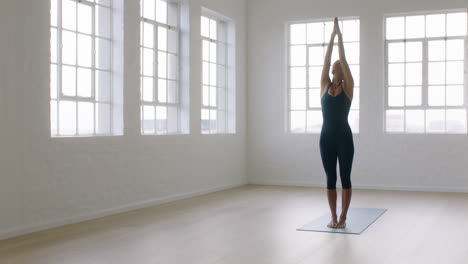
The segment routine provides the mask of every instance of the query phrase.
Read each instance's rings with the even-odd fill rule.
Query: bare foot
[[[340,219],[336,225],[335,228],[345,228],[346,226],[346,217],[340,217]]]
[[[334,228],[335,227],[337,223],[337,219],[336,218],[332,218],[332,219],[327,226],[327,227],[332,228]]]

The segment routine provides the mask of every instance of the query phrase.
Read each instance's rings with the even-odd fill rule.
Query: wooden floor
[[[392,191],[354,190],[350,207],[388,208],[382,216],[360,235],[299,231],[295,229],[329,211],[324,188],[253,185],[240,187],[90,221],[6,240],[0,242],[0,264],[7,264],[144,264],[168,263],[207,264],[215,263],[232,264],[260,263],[277,264],[330,264],[337,263],[406,264],[433,263],[468,264],[468,193],[439,193]],[[341,189],[337,198],[341,199]]]

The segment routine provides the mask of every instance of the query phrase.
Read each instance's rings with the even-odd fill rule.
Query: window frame
[[[185,134],[182,130],[182,107],[181,66],[181,3],[178,1],[166,1],[166,14],[167,24],[157,21],[157,5],[155,0],[154,21],[145,17],[142,12],[144,5],[144,0],[140,0],[139,16],[140,30],[139,48],[140,56],[140,70],[139,75],[140,87],[139,92],[140,96],[139,100],[140,106],[140,135],[145,136],[153,136],[178,135]],[[145,132],[144,121],[144,106],[154,107],[154,132]],[[151,49],[153,54],[153,76],[148,76],[144,74],[143,49]],[[149,48],[144,45],[144,32],[143,28],[145,22],[153,26],[153,48]],[[153,101],[144,101],[143,78],[151,78],[153,85]],[[166,123],[166,128],[164,133],[158,133],[158,124],[157,111],[158,107],[166,107],[166,118],[164,122]],[[158,63],[159,59],[158,54],[160,52],[166,53],[166,77],[159,77]],[[158,49],[158,31],[159,27],[163,28],[167,30],[166,47],[165,51]],[[175,132],[170,132],[169,125],[169,108],[173,107],[177,109],[176,120],[175,120],[177,128]],[[176,56],[176,79],[169,78],[169,55]],[[177,102],[169,102],[169,81],[177,83]],[[169,51],[169,30],[175,31],[177,44],[176,53]],[[166,102],[159,102],[159,79],[166,81]],[[173,9],[176,16],[173,20],[177,22],[176,26],[170,25],[170,8]]]
[[[321,111],[322,107],[310,107],[309,100],[309,91],[314,88],[309,87],[309,68],[323,66],[323,61],[321,65],[309,65],[309,47],[323,47],[325,57],[330,35],[327,36],[325,30],[325,24],[323,28],[323,43],[307,43],[307,24],[312,23],[333,23],[333,18],[322,18],[318,19],[313,19],[297,21],[291,21],[286,23],[286,45],[285,69],[286,75],[285,82],[286,92],[285,96],[286,100],[285,109],[285,133],[289,134],[298,135],[302,134],[307,135],[313,134],[318,135],[322,132],[318,131],[308,131],[307,124],[307,112],[312,111]],[[339,18],[340,29],[343,33],[343,21],[358,21],[359,25],[359,39],[357,40],[349,41],[343,40],[343,44],[352,43],[357,43],[359,51],[358,63],[350,64],[348,61],[349,66],[357,66],[359,74],[359,84],[353,87],[359,89],[358,96],[358,102],[355,109],[351,105],[350,112],[355,110],[358,114],[357,130],[352,130],[353,135],[359,135],[361,123],[360,107],[361,87],[360,69],[361,67],[361,19],[357,16],[353,16],[351,17],[347,17]],[[306,71],[305,88],[291,88],[291,68],[295,67],[305,67]],[[291,47],[305,45],[306,47],[306,62],[305,66],[291,66]],[[305,24],[306,26],[305,44],[291,44],[291,25],[295,24]],[[305,110],[293,110],[291,107],[291,90],[299,90],[304,89],[306,93],[305,96]],[[305,123],[304,131],[298,132],[293,132],[291,129],[291,113],[295,111],[305,111]],[[337,38],[335,38],[335,43],[333,47],[333,54],[338,54],[338,47]],[[355,102],[355,98],[353,98],[353,102]],[[323,126],[323,120],[321,122]],[[320,86],[318,89],[321,90]]]
[[[229,131],[229,101],[228,97],[230,92],[229,77],[229,66],[228,59],[229,61],[228,51],[229,47],[228,36],[228,21],[215,14],[211,11],[206,11],[201,13],[200,18],[200,26],[204,18],[208,19],[208,32],[211,33],[211,25],[210,21],[212,20],[216,22],[216,39],[212,39],[211,37],[203,36],[200,30],[200,47],[201,61],[200,65],[201,73],[201,84],[200,103],[201,101],[200,131],[201,135],[219,134],[234,134]],[[208,60],[204,60],[203,51],[203,44],[205,41],[216,44],[216,61],[214,64],[210,59],[211,51],[208,47]],[[210,82],[211,64],[216,65],[216,84],[211,86]],[[224,82],[223,86],[218,86],[218,67],[224,68]],[[203,117],[203,111],[208,110],[208,115],[209,127],[208,131],[203,129]],[[224,64],[219,63],[218,50],[219,45],[223,45],[225,47],[223,56]],[[212,107],[210,95],[212,86],[216,88],[216,105]],[[208,84],[204,83],[204,69],[203,64],[208,63]],[[216,125],[214,130],[212,126],[211,112],[216,110]],[[224,125],[224,130],[219,131],[220,112],[223,113]],[[208,96],[207,94],[208,105],[204,105],[204,86],[208,87]],[[220,108],[220,91],[224,92],[224,108]],[[220,28],[224,29],[224,39],[219,40],[220,32],[222,32]]]
[[[56,90],[55,99],[52,95],[52,79],[51,77],[49,86],[50,90],[50,114],[49,118],[50,122],[50,138],[86,137],[117,136],[114,127],[114,80],[113,58],[114,40],[113,30],[114,26],[113,4],[110,0],[108,6],[99,2],[94,2],[86,0],[68,0],[75,3],[75,29],[64,28],[62,19],[63,13],[63,0],[55,0],[51,0],[51,15],[49,23],[50,37],[50,57],[49,62],[50,76],[52,77],[52,66],[55,66],[55,82]],[[72,102],[75,104],[75,134],[60,134],[60,102]],[[79,103],[93,103],[93,129],[92,133],[80,133]],[[62,36],[64,31],[69,32],[75,35],[75,64],[63,63],[63,38]],[[79,57],[78,41],[80,34],[91,38],[91,66],[81,66],[78,61]],[[106,102],[98,100],[96,93],[97,72],[104,72],[108,74],[109,78],[109,98]],[[78,95],[78,75],[79,69],[86,69],[91,71],[91,95],[88,97]],[[78,28],[79,18],[78,13],[80,4],[90,6],[92,19],[90,33],[81,32]],[[62,66],[75,68],[75,95],[65,95],[63,88],[63,76]],[[108,37],[102,36],[95,31],[98,24],[96,20],[97,7],[108,9],[109,13],[108,27],[109,27]],[[109,42],[109,54],[108,69],[100,68],[97,65],[97,59],[98,49],[96,42],[101,39]],[[109,105],[108,121],[105,123],[109,128],[107,133],[97,133],[98,122],[97,113],[98,105]],[[52,1],[56,3],[55,7],[56,25],[52,25]],[[52,110],[52,104],[55,104],[55,122],[56,126],[54,131],[53,127]],[[52,59],[52,45],[55,45],[55,63]],[[52,30],[55,30],[56,43],[52,44]]]
[[[384,102],[383,121],[383,131],[385,134],[424,135],[432,135],[436,134],[443,135],[468,135],[468,79],[467,74],[468,66],[468,14],[467,16],[467,32],[465,36],[452,36],[426,37],[426,16],[443,14],[446,15],[452,13],[459,13],[463,12],[468,13],[467,9],[454,9],[452,10],[441,10],[385,14],[383,17],[383,40],[384,56],[383,85],[384,89],[383,98]],[[429,88],[428,79],[429,75],[428,71],[429,65],[428,45],[430,41],[445,40],[453,40],[456,39],[463,39],[465,44],[464,51],[464,93],[463,98],[464,100],[463,105],[455,106],[450,106],[446,104],[447,96],[447,88],[444,89],[445,97],[445,104],[440,106],[429,106]],[[422,65],[421,100],[421,105],[406,105],[406,86],[420,86],[418,85],[406,85],[406,64],[409,64],[406,60],[406,42],[422,42]],[[447,132],[447,110],[465,110],[466,114],[466,128],[465,132]],[[406,38],[406,16],[417,16],[419,15],[424,16],[424,37],[414,38]],[[406,110],[420,110],[424,112],[424,132],[408,132],[406,121]],[[427,127],[426,110],[444,110],[444,132],[428,132]],[[387,18],[404,17],[403,36],[405,37],[397,39],[387,39]],[[387,131],[387,110],[399,110],[403,111],[403,131]],[[389,85],[389,65],[393,63],[404,65],[404,84],[400,85]],[[404,53],[405,59],[401,62],[389,62],[389,50],[388,46],[392,43],[404,43]],[[403,98],[403,106],[389,106],[389,87],[398,87],[400,86],[404,87]],[[448,62],[446,55],[444,60],[430,62]],[[445,35],[447,31],[447,19],[445,19]],[[432,86],[448,86],[447,81],[446,83]],[[445,48],[445,56],[447,53],[447,48]],[[447,74],[447,69],[445,69],[445,77]]]

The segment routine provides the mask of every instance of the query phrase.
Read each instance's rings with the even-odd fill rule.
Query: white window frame
[[[462,133],[447,132],[447,110],[453,109],[456,110],[467,110],[468,100],[467,85],[468,81],[466,72],[468,68],[468,33],[464,36],[427,37],[406,39],[406,16],[446,14],[454,13],[467,12],[466,8],[460,10],[447,10],[420,12],[416,12],[392,14],[388,14],[384,16],[384,29],[383,33],[384,41],[384,103],[383,129],[385,134],[439,134],[462,135],[467,135],[468,128]],[[463,105],[457,106],[449,106],[445,104],[444,106],[430,106],[428,102],[429,98],[428,95],[429,91],[428,76],[428,68],[429,64],[428,55],[428,45],[429,41],[438,40],[451,40],[454,39],[463,39],[465,43],[464,70],[464,100]],[[388,67],[390,63],[388,55],[389,50],[388,45],[392,43],[401,43],[405,43],[404,48],[406,53],[406,42],[422,42],[422,73],[421,96],[421,105],[418,106],[406,105],[406,92],[403,93],[403,106],[389,106],[389,89],[388,76],[389,72]],[[426,113],[427,110],[441,110],[445,110],[444,125],[444,132],[427,132]],[[424,113],[424,132],[408,132],[406,125],[406,110],[422,110]],[[403,17],[405,21],[404,26],[404,38],[400,39],[387,39],[387,18]],[[387,111],[391,110],[403,110],[403,131],[387,131]],[[418,85],[407,85],[406,82],[406,54],[403,62],[393,62],[404,64],[404,81],[403,87],[412,86],[420,86]],[[445,18],[445,32],[447,32],[447,21]],[[426,19],[425,21],[424,35],[426,35]],[[465,122],[468,124],[468,111]],[[450,61],[445,57],[444,62]],[[442,85],[447,86],[446,82]],[[467,20],[467,29],[468,27],[468,18]],[[446,69],[445,75],[448,73]]]
[[[140,0],[140,39],[139,43],[140,51],[140,114],[140,131],[141,135],[171,135],[184,134],[182,126],[182,108],[181,97],[182,93],[181,84],[181,33],[180,26],[181,6],[179,2],[173,1],[162,1],[167,3],[166,12],[166,19],[167,23],[163,23],[157,20],[157,5],[155,0],[154,20],[149,19],[144,17],[143,13],[144,5],[144,0]],[[169,51],[169,33],[167,34],[166,43],[166,51],[159,50],[158,45],[158,29],[159,27],[176,32],[176,37],[177,47],[175,52]],[[144,74],[143,53],[143,49],[152,49],[154,61],[153,68],[153,76],[148,76]],[[145,106],[154,107],[154,127],[152,132],[145,131]],[[143,26],[144,22],[153,25],[153,48],[144,47],[144,31]],[[144,101],[143,78],[152,78],[153,86],[153,101]],[[159,51],[166,54],[166,77],[159,77],[158,61],[159,59],[158,55]],[[169,55],[176,56],[176,79],[169,78]],[[170,81],[176,83],[176,96],[177,98],[175,102],[169,102],[169,85]],[[165,101],[159,101],[159,81],[160,79],[166,82],[166,86]],[[158,109],[165,108],[166,115],[164,119],[158,119]],[[178,112],[174,115],[169,115],[169,109],[174,109]],[[165,129],[159,129],[159,123],[165,123]],[[177,25],[170,25],[170,20],[175,21]],[[173,19],[170,15],[176,15]]]
[[[109,5],[105,5],[98,2],[93,2],[85,0],[69,0],[76,3],[76,26],[75,30],[67,29],[62,27],[62,0],[55,0],[51,0],[51,6],[53,1],[56,1],[56,25],[52,24],[53,15],[51,13],[51,21],[50,25],[51,31],[55,30],[56,34],[56,43],[51,43],[51,53],[55,44],[56,57],[56,61],[52,62],[52,53],[50,62],[51,78],[53,75],[52,69],[55,64],[56,70],[55,80],[51,80],[51,84],[55,81],[56,91],[53,90],[51,85],[51,132],[51,137],[72,137],[95,136],[104,136],[117,135],[113,122],[114,118],[113,91],[113,27],[114,22],[112,1],[109,1]],[[76,107],[75,112],[75,134],[60,134],[60,102],[64,101],[74,102]],[[93,103],[93,129],[92,133],[80,133],[79,120],[79,103]],[[76,35],[75,42],[75,64],[69,64],[63,63],[62,58],[63,45],[62,44],[62,35],[63,31],[71,32]],[[78,62],[78,35],[83,35],[91,37],[91,48],[92,50],[90,67],[80,66]],[[109,73],[109,101],[98,101],[96,97],[96,72],[99,71]],[[109,42],[109,69],[98,68],[96,64],[96,51],[97,53],[96,42],[99,38]],[[91,6],[91,12],[92,20],[91,25],[92,29],[90,34],[79,31],[78,26],[79,21],[78,14],[78,5],[81,4]],[[62,66],[75,67],[75,96],[66,95],[63,91],[62,78]],[[109,28],[108,37],[97,35],[96,28],[96,8],[99,7],[109,9]],[[91,97],[78,96],[78,68],[91,70]],[[99,122],[97,115],[97,104],[109,105],[108,122],[108,133],[99,133],[97,129]],[[55,116],[52,110],[55,103]]]
[[[204,9],[200,17],[201,22],[205,18],[209,20],[208,24],[211,26],[210,20],[215,21],[217,26],[216,39],[202,35],[200,31],[201,61],[201,96],[200,100],[201,104],[201,117],[200,121],[202,134],[231,134],[236,133],[230,124],[235,118],[234,111],[230,110],[232,103],[230,97],[235,91],[234,86],[229,83],[231,79],[230,76],[233,72],[230,61],[229,50],[235,46],[228,42],[229,37],[228,34],[230,33],[229,20],[211,11]],[[215,43],[217,48],[216,63],[210,61],[210,48],[208,48],[208,61],[204,60],[203,55],[203,44],[206,40],[209,43]],[[216,72],[217,76],[215,85],[211,84],[210,74],[211,70],[210,65],[212,64],[216,65]],[[221,85],[218,81],[218,68],[220,67],[224,68],[224,83]],[[216,89],[216,104],[211,106],[211,99],[210,95],[212,86]],[[225,47],[222,60],[226,63],[219,63],[219,52],[218,48],[221,44]],[[203,130],[203,122],[207,119],[203,119],[204,112],[208,113],[209,126],[207,130]],[[208,83],[204,83],[204,63],[208,63]],[[204,87],[208,87],[208,94],[206,95],[207,105],[204,104],[204,95],[205,91]],[[211,119],[212,113],[216,113],[216,119]],[[224,37],[224,39],[219,39],[220,35]],[[207,32],[211,32],[210,27]],[[224,31],[221,35],[220,33]]]
[[[285,132],[291,134],[320,134],[320,131],[312,131],[308,130],[307,119],[307,113],[310,111],[319,111],[322,116],[321,107],[311,107],[309,103],[309,91],[315,87],[309,87],[309,68],[323,66],[323,61],[321,65],[310,65],[309,60],[309,47],[324,47],[324,57],[325,55],[329,40],[331,35],[325,32],[325,23],[331,23],[333,26],[333,18],[325,18],[323,19],[315,19],[303,21],[290,22],[286,24],[286,74],[287,78],[286,79],[286,96],[287,100],[286,105],[286,117]],[[307,35],[308,31],[306,27],[306,44],[291,44],[291,25],[298,24],[308,24],[310,23],[324,23],[323,38],[324,43],[307,43]],[[359,134],[360,126],[360,93],[361,95],[360,77],[361,55],[359,51],[359,62],[357,63],[349,64],[350,67],[357,66],[359,74],[359,83],[355,82],[354,92],[354,96],[350,110],[357,112],[357,127],[352,130],[353,134]],[[291,88],[291,68],[295,67],[306,67],[306,88]],[[291,46],[306,45],[306,66],[291,66]],[[295,89],[305,89],[306,95],[305,94],[306,106],[305,110],[293,110],[291,107],[291,90]],[[305,126],[304,131],[298,132],[293,132],[291,129],[291,113],[294,111],[305,111]],[[344,36],[343,25],[343,21],[358,21],[360,26],[360,17],[347,17],[345,18],[339,18],[340,28]],[[350,43],[358,43],[359,49],[360,51],[361,44],[360,29],[359,32],[359,41],[349,41],[343,40],[343,44]],[[338,54],[337,36],[333,49],[333,54]],[[321,122],[323,125],[323,120]]]

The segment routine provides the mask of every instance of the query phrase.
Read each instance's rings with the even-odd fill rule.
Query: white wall
[[[246,2],[225,0],[190,0],[190,103],[190,135],[154,136],[139,136],[139,63],[138,59],[139,1],[125,1],[124,56],[125,61],[124,92],[124,136],[79,138],[49,138],[49,0],[2,0],[0,4],[0,30],[2,37],[0,44],[0,167],[0,239],[46,228],[96,217],[169,200],[231,187],[246,183],[246,71]],[[199,66],[201,58],[200,29],[200,13],[202,5],[232,18],[237,28],[237,80],[237,133],[233,135],[200,135],[201,71]]]
[[[306,0],[249,0],[248,5],[248,63],[249,67],[248,84],[248,166],[248,180],[252,183],[317,186],[326,187],[326,177],[322,166],[319,149],[319,134],[285,134],[286,113],[285,22],[321,18],[359,16],[361,23],[361,77],[360,134],[354,135],[355,155],[351,179],[354,187],[392,189],[449,191],[468,191],[468,175],[467,171],[468,151],[468,135],[389,135],[383,133],[383,110],[384,106],[383,69],[383,15],[390,13],[468,8],[467,0],[419,0],[415,1],[399,0],[342,0],[328,1]],[[341,182],[338,177],[337,187],[341,188]]]

